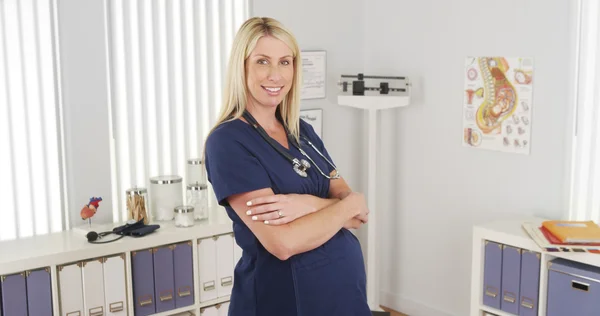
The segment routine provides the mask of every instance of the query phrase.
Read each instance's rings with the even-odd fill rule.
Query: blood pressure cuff
[[[132,224],[128,224],[113,228],[113,233],[119,235],[137,237],[141,237],[149,234],[160,228],[160,225],[145,225],[142,220]]]
[[[141,237],[149,234],[153,232],[161,226],[158,225],[145,225],[145,226],[128,232],[127,234],[130,236],[135,237]]]

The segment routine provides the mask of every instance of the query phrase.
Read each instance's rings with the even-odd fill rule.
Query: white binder
[[[233,234],[219,235],[216,241],[217,261],[217,295],[220,297],[231,295],[233,284],[233,263],[234,259],[233,250]]]
[[[218,309],[218,316],[228,316],[229,307],[230,303],[228,302],[224,302],[226,303],[222,303]]]
[[[60,316],[84,316],[83,289],[81,263],[77,263],[58,267],[58,275],[60,307]]]
[[[85,316],[105,316],[104,301],[104,292],[103,259],[94,259],[83,263],[83,279]]]
[[[113,316],[114,315],[127,315],[126,293],[125,254],[120,254],[122,255],[104,258],[103,268],[104,270],[105,310],[105,315]]]
[[[217,268],[216,266],[217,262],[215,257],[216,255],[216,245],[215,238],[206,238],[204,239],[198,240],[198,250],[200,293],[200,302],[204,302],[218,298],[217,297]]]
[[[219,316],[217,308],[215,306],[212,306],[208,307],[201,309],[200,314],[202,316]]]

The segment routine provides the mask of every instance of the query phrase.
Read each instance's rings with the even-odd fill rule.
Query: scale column
[[[381,311],[379,304],[379,275],[377,266],[377,226],[376,228],[378,211],[376,207],[377,193],[376,195],[377,154],[377,109],[367,109],[368,113],[368,161],[367,159],[368,172],[367,205],[369,209],[369,219],[367,224],[368,228],[367,245],[367,297],[371,311]]]

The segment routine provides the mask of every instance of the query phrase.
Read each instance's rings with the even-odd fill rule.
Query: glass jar
[[[148,224],[150,220],[150,211],[148,207],[148,196],[146,188],[131,188],[126,191],[126,205],[128,213],[128,220],[135,220],[136,222],[142,220],[144,224]]]
[[[186,168],[187,172],[186,174],[187,178],[187,184],[206,184],[205,175],[205,168],[203,160],[200,158],[196,158],[192,159],[188,159]]]
[[[202,220],[208,218],[208,192],[206,184],[189,184],[187,187],[186,200],[187,204],[194,207],[194,219]]]
[[[185,205],[181,205],[174,208],[175,226],[178,227],[190,227],[194,225],[194,208],[193,206]]]
[[[172,220],[174,217],[173,209],[183,204],[183,188],[182,177],[175,175],[169,175],[165,176],[158,176],[150,179],[151,186],[150,195],[151,199],[150,208],[152,211],[152,216],[153,220],[161,221]]]

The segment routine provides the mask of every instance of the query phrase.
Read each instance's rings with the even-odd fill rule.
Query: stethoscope
[[[307,160],[295,158],[289,153],[278,147],[274,139],[271,138],[250,113],[246,110],[243,114],[244,118],[255,128],[262,137],[266,141],[279,153],[291,162],[294,171],[302,177],[307,177],[307,170],[312,166]],[[333,175],[328,175],[324,173],[314,161],[301,147],[296,141],[296,139],[291,135],[285,124],[283,124],[289,142],[300,151],[302,155],[308,159],[317,169],[321,175],[329,179],[337,179],[341,177],[336,166],[319,151],[309,139],[301,135],[300,138],[312,147],[328,164],[334,168]]]

